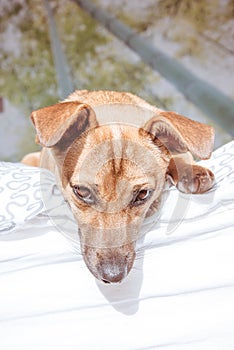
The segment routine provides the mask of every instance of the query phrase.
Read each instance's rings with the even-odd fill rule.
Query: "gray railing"
[[[62,49],[61,44],[57,31],[54,17],[49,0],[44,0],[44,3],[46,11],[49,30],[50,39],[52,52],[55,66],[58,88],[59,97],[62,99],[66,98],[70,93],[74,91],[74,87],[73,83],[71,79],[68,65],[65,54]]]

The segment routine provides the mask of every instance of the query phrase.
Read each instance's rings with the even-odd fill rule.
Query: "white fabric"
[[[115,349],[138,350],[142,349],[197,350],[234,350],[234,141],[216,151],[211,160],[202,162],[215,172],[217,184],[208,194],[193,196],[183,195],[175,189],[165,191],[164,205],[158,216],[146,221],[144,230],[151,229],[138,243],[139,253],[133,270],[123,283],[115,285],[104,285],[95,280],[86,267],[80,254],[77,239],[77,227],[65,203],[58,192],[51,174],[17,164],[1,163],[0,168],[0,309],[0,350],[45,350],[49,349],[64,350],[92,349],[103,350]]]

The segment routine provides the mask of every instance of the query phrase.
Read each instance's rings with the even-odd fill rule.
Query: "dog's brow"
[[[129,180],[132,184],[133,187],[139,187],[150,186],[154,186],[156,180],[154,172],[153,174],[145,174],[145,176],[143,177],[137,176],[129,178]]]
[[[152,186],[148,183],[137,183],[139,184],[135,184],[133,187],[133,191],[134,191],[144,188],[148,188]]]

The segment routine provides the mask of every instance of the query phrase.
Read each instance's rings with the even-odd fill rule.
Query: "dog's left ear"
[[[98,124],[95,113],[89,105],[81,103],[78,101],[73,101],[69,102],[64,102],[60,103],[34,111],[31,115],[31,119],[37,131],[36,142],[45,147],[56,147],[62,149],[68,146],[78,137],[88,129],[97,127]]]
[[[166,146],[169,151],[179,153],[183,153],[189,151],[196,157],[200,159],[208,159],[210,156],[213,149],[214,137],[214,131],[212,127],[190,119],[171,111],[162,111],[156,116],[150,119],[143,127],[143,129],[152,135],[153,139],[159,139],[164,146]]]

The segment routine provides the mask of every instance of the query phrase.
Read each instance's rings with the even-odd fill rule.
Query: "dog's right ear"
[[[60,103],[34,111],[31,115],[31,119],[37,131],[36,142],[45,147],[56,147],[62,150],[67,148],[74,140],[87,130],[98,126],[95,113],[89,105],[81,103],[77,101],[72,101],[70,102],[64,102]]]
[[[214,132],[213,127],[190,119],[171,111],[162,111],[150,119],[142,128],[149,133],[154,139],[158,139],[169,150],[174,153],[182,153],[189,152],[199,159],[208,159],[210,156],[213,149],[214,137]]]

